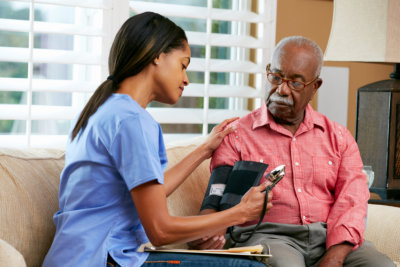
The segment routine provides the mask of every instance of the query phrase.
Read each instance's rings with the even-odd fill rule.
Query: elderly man
[[[221,145],[214,153],[211,164],[211,170],[223,165],[233,166],[236,161],[255,161],[269,164],[268,172],[280,164],[286,164],[286,175],[273,190],[272,207],[265,216],[262,225],[248,242],[236,244],[239,246],[252,245],[262,242],[268,244],[271,249],[272,258],[268,261],[271,266],[394,266],[393,262],[386,256],[378,252],[371,243],[363,240],[369,194],[365,176],[362,172],[363,165],[356,142],[348,130],[312,109],[309,102],[322,84],[320,74],[323,55],[319,46],[312,41],[303,37],[296,36],[286,38],[279,42],[273,54],[272,61],[266,68],[269,90],[265,105],[234,122],[237,130],[226,137]],[[191,247],[204,248],[220,248],[225,241],[220,235],[209,238],[205,238],[190,243]],[[201,214],[219,211],[218,207],[204,201]],[[234,230],[246,235],[254,226],[254,221],[252,226],[248,224]],[[228,239],[227,244],[232,242]]]

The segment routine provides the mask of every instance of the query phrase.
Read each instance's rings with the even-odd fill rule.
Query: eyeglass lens
[[[267,76],[268,80],[273,84],[277,85],[281,85],[283,82],[287,82],[289,87],[292,89],[297,90],[302,90],[305,86],[306,85],[302,83],[297,81],[292,80],[284,79],[281,77],[272,73],[268,73]]]

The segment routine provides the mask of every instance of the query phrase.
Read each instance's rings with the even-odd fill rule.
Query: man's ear
[[[318,89],[319,89],[323,82],[321,78],[317,78],[319,79],[315,79],[317,80],[315,81],[313,87],[314,85],[314,95]]]
[[[322,85],[323,81],[321,78],[319,78],[316,80],[317,88],[317,89]]]
[[[313,87],[313,92],[311,96],[310,97],[309,101],[311,101],[313,98],[315,94],[322,84],[322,79],[319,78],[314,82]]]

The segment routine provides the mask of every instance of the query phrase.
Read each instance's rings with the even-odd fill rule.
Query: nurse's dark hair
[[[82,111],[71,133],[71,141],[77,136],[80,130],[85,128],[89,119],[108,98],[113,93],[117,91],[121,82],[126,78],[133,76],[139,73],[162,53],[167,53],[175,49],[183,49],[187,40],[185,33],[182,29],[169,19],[159,14],[151,12],[146,12],[134,16],[130,18],[125,22],[117,33],[111,48],[108,62],[110,75],[95,91]]]

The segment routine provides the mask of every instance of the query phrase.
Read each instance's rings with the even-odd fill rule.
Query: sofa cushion
[[[58,195],[59,179],[60,173],[64,165],[64,152],[60,150],[48,149],[27,149],[21,150],[0,148],[0,209],[3,213],[0,217],[0,238],[8,242],[23,255],[28,266],[41,266],[43,260],[51,244],[54,235],[55,229],[52,219],[53,214],[58,210]]]
[[[5,241],[1,239],[0,240],[0,266],[5,266],[22,267],[26,267],[26,264],[22,255],[12,246]]]
[[[196,169],[193,172],[167,199],[167,204],[171,215],[176,216],[183,216],[198,215],[207,187],[210,174],[209,169],[209,160],[206,160]],[[167,150],[168,164],[167,169],[173,166],[196,148],[198,142],[192,143],[189,145],[184,145],[186,144],[168,146]]]
[[[397,265],[400,266],[400,243],[399,239],[400,233],[400,229],[399,225],[400,219],[400,208],[391,206],[379,205],[373,204],[369,204],[368,207],[367,228],[364,234],[364,238],[373,242],[376,247],[379,251],[384,253],[397,263]]]

